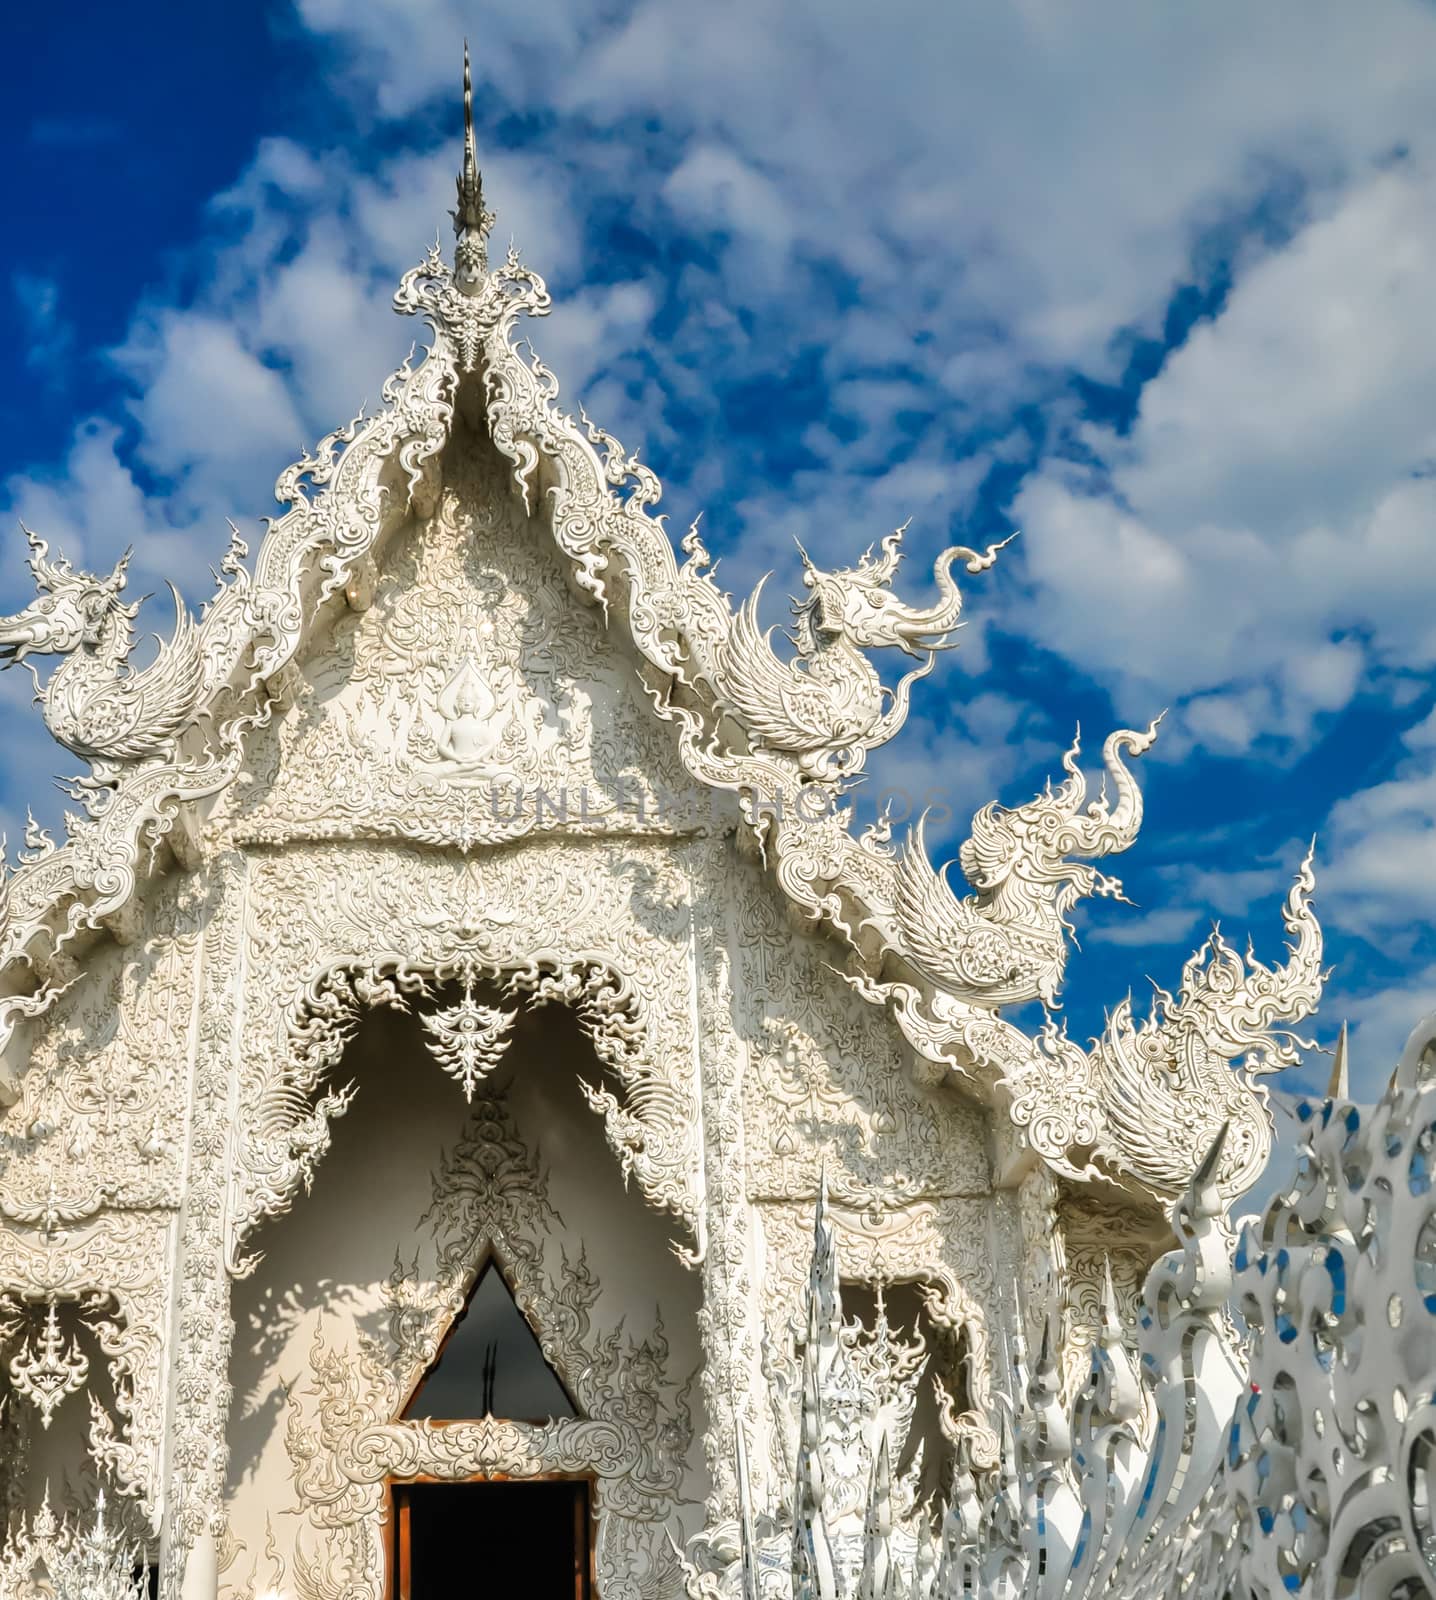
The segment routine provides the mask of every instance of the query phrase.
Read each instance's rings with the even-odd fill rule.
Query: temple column
[[[236,1102],[243,999],[245,876],[242,858],[226,854],[206,867],[208,912],[199,949],[199,995],[193,1040],[190,1115],[171,1314],[171,1354],[163,1470],[163,1518],[160,1565],[160,1600],[214,1600],[218,1592],[218,1556],[231,1394],[228,1369],[233,1329],[227,1261],[227,1201],[238,1117]]]
[[[756,1472],[766,1454],[751,1448],[755,1435],[753,1397],[760,1392],[758,1317],[754,1299],[753,1233],[745,1181],[743,1090],[746,1050],[733,1025],[734,998],[726,908],[710,896],[694,893],[692,950],[695,999],[695,1050],[702,1123],[700,1210],[704,1231],[702,1336],[704,1345],[703,1391],[707,1416],[706,1453],[711,1486],[706,1508],[709,1527],[737,1516],[735,1421],[741,1417],[749,1445],[748,1458]],[[690,883],[722,883],[728,875],[732,840],[722,836],[693,845],[695,867],[700,852],[712,852],[706,871],[693,871]]]

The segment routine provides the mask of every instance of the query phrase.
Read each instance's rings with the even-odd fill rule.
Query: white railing
[[[1178,1247],[1155,1263],[1145,1282],[1135,1353],[1126,1340],[1108,1282],[1105,1323],[1092,1348],[1086,1380],[1068,1407],[1059,1402],[1056,1296],[1034,1366],[1017,1338],[1009,1342],[1010,1396],[1000,1399],[998,1468],[976,1475],[959,1442],[946,1508],[935,1518],[894,1477],[890,1438],[870,1427],[863,1441],[870,1487],[865,1517],[831,1514],[824,1488],[829,1457],[853,1450],[852,1404],[832,1423],[823,1392],[842,1318],[831,1231],[820,1199],[807,1301],[794,1490],[788,1505],[765,1518],[749,1502],[747,1464],[739,1462],[738,1557],[721,1564],[712,1555],[735,1539],[700,1539],[685,1564],[689,1600],[728,1595],[740,1600],[1117,1600],[1413,1600],[1436,1591],[1436,1017],[1417,1029],[1380,1104],[1366,1111],[1348,1099],[1342,1058],[1328,1098],[1300,1103],[1303,1140],[1292,1185],[1234,1237],[1215,1184],[1221,1135],[1172,1212]],[[883,1397],[871,1395],[865,1412],[876,1417]]]

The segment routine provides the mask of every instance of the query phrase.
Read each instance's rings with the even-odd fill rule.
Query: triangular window
[[[502,1272],[492,1260],[483,1269],[465,1307],[451,1327],[433,1363],[402,1413],[406,1420],[454,1421],[489,1416],[533,1422],[579,1415],[562,1382],[546,1360],[534,1332],[517,1305]]]

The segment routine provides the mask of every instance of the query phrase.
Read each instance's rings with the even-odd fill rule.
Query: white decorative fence
[[[690,1600],[722,1595],[748,1600],[959,1600],[1245,1600],[1436,1597],[1432,1478],[1436,1427],[1436,1017],[1418,1027],[1380,1104],[1365,1111],[1346,1098],[1343,1062],[1329,1098],[1299,1105],[1304,1137],[1292,1185],[1234,1239],[1213,1183],[1220,1137],[1172,1214],[1179,1247],[1156,1262],[1145,1283],[1135,1357],[1124,1338],[1111,1292],[1086,1379],[1070,1406],[1059,1403],[1054,1309],[1035,1364],[1018,1343],[1010,1352],[1011,1397],[1002,1401],[999,1468],[978,1478],[960,1451],[941,1517],[916,1512],[895,1489],[888,1439],[874,1426],[882,1397],[868,1396],[865,1448],[870,1487],[865,1518],[831,1519],[823,1486],[830,1459],[853,1450],[852,1406],[827,1409],[822,1378],[832,1365],[837,1287],[830,1232],[820,1204],[809,1293],[796,1482],[786,1532],[745,1505],[732,1539],[740,1553],[724,1564],[711,1559],[725,1539],[709,1540],[687,1565]]]

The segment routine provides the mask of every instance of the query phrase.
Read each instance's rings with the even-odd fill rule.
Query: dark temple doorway
[[[395,1485],[396,1600],[511,1600],[591,1600],[590,1485],[586,1479]]]

